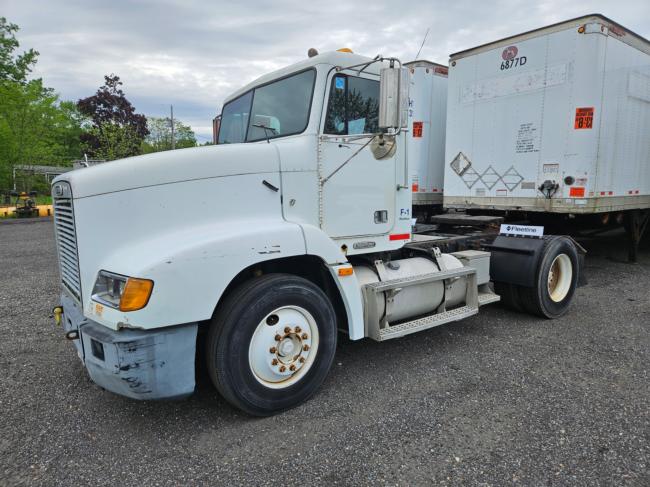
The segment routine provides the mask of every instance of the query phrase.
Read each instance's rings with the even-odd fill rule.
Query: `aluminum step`
[[[413,333],[463,319],[474,315],[478,313],[478,307],[467,306],[463,306],[452,310],[427,316],[421,318],[380,329],[379,334],[375,339],[378,341],[383,341],[400,337]]]
[[[479,290],[478,297],[478,305],[481,306],[489,304],[500,301],[500,296],[494,293],[490,292],[480,292]]]

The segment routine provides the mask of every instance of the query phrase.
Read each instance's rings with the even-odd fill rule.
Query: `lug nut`
[[[303,350],[306,351],[308,351],[310,347],[308,347],[310,346],[306,344],[303,346]]]
[[[308,335],[307,333],[303,333],[302,335],[302,339],[308,339]]]
[[[298,326],[296,326],[295,329],[295,333],[297,333],[297,334],[301,332],[302,331],[300,327]]]
[[[289,327],[285,327],[284,329],[284,333],[287,334],[289,334],[291,332],[291,328]]]
[[[302,363],[306,363],[304,362],[306,361],[304,357],[300,357],[299,361]]]
[[[271,347],[269,351],[269,352],[273,354],[276,353],[277,350],[276,347]]]
[[[271,363],[274,367],[275,366],[278,364],[278,360],[277,359],[273,359]]]
[[[286,371],[286,367],[285,366],[281,366],[279,369],[280,372],[282,373]]]
[[[275,341],[281,341],[282,337],[278,334],[276,334],[275,337]]]
[[[290,371],[295,371],[296,369],[296,367],[293,363],[290,367]]]

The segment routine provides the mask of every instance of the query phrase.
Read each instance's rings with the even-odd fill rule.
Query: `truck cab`
[[[61,306],[54,310],[92,379],[103,388],[136,399],[181,398],[194,392],[197,357],[201,355],[215,386],[228,401],[252,415],[268,415],[294,406],[310,397],[324,381],[334,358],[339,330],[353,340],[367,337],[382,341],[475,315],[481,305],[500,300],[491,283],[497,274],[506,284],[526,287],[530,311],[550,319],[566,312],[578,281],[579,250],[569,238],[529,239],[522,244],[507,236],[493,236],[494,249],[474,248],[444,254],[437,243],[445,237],[431,234],[414,235],[408,149],[408,72],[396,58],[369,58],[338,51],[315,56],[262,77],[228,97],[222,111],[217,145],[144,155],[67,173],[54,180],[52,189],[62,289]],[[517,256],[527,276],[489,269],[498,253]]]

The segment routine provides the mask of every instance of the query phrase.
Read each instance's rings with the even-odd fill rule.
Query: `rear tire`
[[[329,300],[320,288],[303,278],[284,274],[271,274],[245,282],[230,295],[220,307],[210,326],[206,347],[207,368],[214,385],[227,401],[251,415],[266,416],[294,407],[306,400],[321,386],[331,367],[336,349],[337,333],[335,313]]]
[[[519,296],[524,309],[530,313],[542,317],[552,319],[557,318],[565,314],[568,310],[577,286],[579,267],[578,252],[572,241],[565,237],[554,237],[546,240],[535,278],[535,285],[531,287],[519,287]]]

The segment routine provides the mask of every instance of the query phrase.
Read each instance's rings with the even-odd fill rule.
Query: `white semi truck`
[[[145,155],[66,173],[55,180],[52,189],[62,290],[61,305],[53,310],[94,382],[110,391],[140,400],[183,397],[194,392],[198,349],[217,389],[232,404],[253,415],[269,415],[306,401],[323,382],[333,361],[339,330],[353,340],[367,338],[383,341],[476,315],[480,306],[500,300],[492,285],[508,290],[515,286],[525,311],[550,319],[566,313],[581,277],[582,249],[568,237],[542,235],[539,228],[507,226],[451,235],[414,232],[412,217],[413,186],[412,154],[419,165],[421,153],[410,146],[408,93],[415,71],[437,67],[423,64],[403,68],[397,59],[367,58],[346,51],[316,54],[296,64],[264,76],[231,95],[224,103],[217,145]],[[433,91],[435,83],[424,74],[420,77]]]

